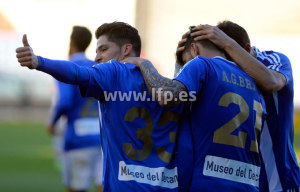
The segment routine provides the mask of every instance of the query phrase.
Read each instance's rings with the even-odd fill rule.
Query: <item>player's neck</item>
[[[69,50],[69,57],[74,54],[77,53],[81,52],[76,48],[77,47],[71,46]]]
[[[224,52],[223,52],[219,50],[205,50],[201,52],[201,56],[203,56],[209,58],[217,57],[217,56],[221,57],[226,58]]]

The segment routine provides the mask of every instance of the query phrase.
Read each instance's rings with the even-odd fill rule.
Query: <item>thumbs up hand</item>
[[[22,39],[23,45],[24,47],[28,46],[26,47],[30,47],[30,46],[27,39],[27,36],[28,35],[24,34]]]
[[[30,69],[36,69],[39,63],[38,64],[38,59],[36,55],[33,52],[33,51],[28,42],[26,34],[24,34],[23,37],[22,42],[23,40],[23,47],[20,47],[16,49],[16,53],[17,53],[16,57],[18,58],[18,62],[19,62],[21,66],[26,67],[28,67]]]

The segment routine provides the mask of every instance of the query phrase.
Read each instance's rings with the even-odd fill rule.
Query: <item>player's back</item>
[[[262,141],[260,145],[263,160],[265,164],[265,170],[263,170],[260,182],[260,189],[264,191],[268,190],[273,191],[282,191],[294,188],[299,188],[300,184],[300,169],[298,164],[293,146],[294,132],[293,115],[294,117],[294,105],[293,101],[294,93],[292,69],[291,64],[287,56],[281,53],[272,51],[260,51],[254,47],[257,54],[257,59],[261,62],[268,68],[276,71],[284,75],[286,82],[285,87],[274,93],[270,93],[264,92],[264,96],[266,104],[267,116],[263,131],[261,137]]]
[[[64,112],[67,118],[67,128],[65,132],[65,140],[64,149],[68,151],[69,150],[85,148],[90,147],[100,147],[100,129],[98,115],[98,103],[96,99],[92,98],[83,98],[80,93],[80,89],[75,85],[67,84],[60,82],[58,82],[60,87],[60,97],[64,98],[63,100]],[[88,67],[92,67],[95,63],[89,60],[82,54],[77,54],[70,58],[72,59],[70,60],[81,66]]]
[[[190,191],[258,191],[260,166],[258,151],[257,136],[261,129],[263,109],[263,100],[259,93],[252,79],[233,63],[226,60],[220,57],[210,59],[203,57],[197,57],[190,62],[181,73],[184,73],[190,70],[196,70],[200,78],[194,80],[192,76],[188,76],[190,81],[196,81],[197,90],[197,100],[192,102],[191,111],[191,127],[193,140],[194,154],[194,171]],[[182,82],[188,82],[179,75],[176,79]],[[187,86],[189,92],[193,90],[192,86]]]
[[[105,90],[102,99],[105,98],[105,102],[101,102],[101,110],[103,119],[101,132],[103,144],[104,160],[104,190],[109,191],[177,191],[178,182],[177,169],[174,163],[173,153],[175,148],[175,139],[177,128],[177,124],[180,117],[181,107],[167,110],[161,107],[157,102],[152,100],[139,69],[135,66],[127,63],[123,64],[113,60],[109,63],[101,64],[95,67],[99,74],[106,73],[106,78],[110,79],[109,73],[113,74],[113,81],[107,85],[101,84],[101,89]]]

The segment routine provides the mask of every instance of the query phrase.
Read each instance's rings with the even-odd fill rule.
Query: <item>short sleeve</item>
[[[288,58],[288,57],[281,53],[270,51],[264,51],[260,52],[261,51],[257,52],[257,59],[261,62],[268,68],[276,71],[284,75],[286,79],[286,84],[290,84],[291,81],[292,83],[292,71],[291,64]]]
[[[194,92],[197,94],[199,93],[202,87],[206,77],[207,64],[206,63],[204,60],[198,57],[195,58],[183,66],[177,74],[174,79],[175,80],[179,81],[184,84],[187,89],[189,93]]]
[[[286,80],[286,84],[290,84],[290,83],[292,80],[292,70],[290,61],[287,56],[284,55],[279,53],[272,53],[279,59],[278,63],[268,66],[268,68],[272,69],[281,73],[285,76]]]
[[[104,101],[105,92],[110,92],[113,87],[115,87],[116,78],[117,74],[116,69],[117,69],[114,63],[110,61],[111,62],[101,64],[97,64],[92,67],[87,68],[90,76],[88,85],[86,86],[80,86],[81,95],[84,97],[93,97],[101,101]]]

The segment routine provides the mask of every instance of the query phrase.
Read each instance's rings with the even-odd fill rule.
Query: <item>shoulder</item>
[[[98,72],[102,72],[106,75],[113,74],[121,74],[126,73],[129,69],[128,65],[123,63],[121,63],[115,60],[110,60],[110,61],[103,63],[94,63],[94,65],[92,65],[92,70]]]
[[[117,70],[115,69],[119,68],[119,66],[118,62],[117,62],[114,60],[110,60],[110,61],[103,63],[94,63],[92,66],[92,68],[97,69],[106,69]]]
[[[91,67],[96,64],[97,64],[97,63],[89,59],[85,58],[86,59],[77,59],[69,60],[75,63],[80,66],[85,67]]]
[[[266,65],[290,65],[290,61],[288,57],[285,54],[271,50],[261,51],[258,49],[254,47],[255,50],[257,55],[256,56],[257,59]]]
[[[197,74],[204,70],[208,68],[207,66],[209,62],[208,63],[209,58],[207,58],[200,56],[196,56],[196,57],[185,64],[183,65],[175,76],[176,79],[178,76],[182,76],[182,74],[187,74],[193,73],[193,74],[197,73]]]
[[[200,56],[196,56],[196,57],[185,64],[182,68],[183,69],[187,67],[187,66],[192,67],[197,67],[195,68],[200,67],[201,67],[201,64],[208,64],[208,63],[210,60],[210,58],[208,58]]]

